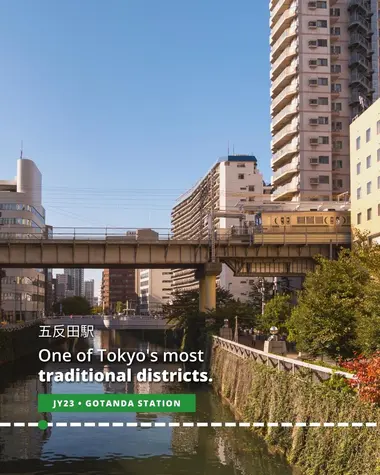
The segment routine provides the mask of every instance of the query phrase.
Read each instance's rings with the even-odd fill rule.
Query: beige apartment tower
[[[372,83],[374,70],[372,66],[373,44],[371,39],[374,26],[370,0],[333,0],[319,1],[297,0],[270,0],[271,87],[272,177],[274,188],[273,201],[335,201],[343,193],[350,192],[349,126],[352,119],[362,113],[372,102],[373,90]]]

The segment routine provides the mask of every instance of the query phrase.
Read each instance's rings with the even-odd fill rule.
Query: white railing
[[[272,102],[271,109],[271,114],[274,115],[277,107],[283,100],[286,96],[294,95],[297,94],[298,90],[299,87],[297,82],[293,80],[294,81],[284,89],[283,90]]]
[[[297,67],[299,63],[298,59],[296,59],[292,61],[290,65],[286,67],[280,75],[272,82],[271,91],[271,97],[273,97],[278,88],[281,84],[284,79],[297,73]]]
[[[274,179],[272,180],[276,180],[281,176],[287,172],[292,171],[297,171],[299,167],[300,164],[299,157],[296,157],[298,158],[280,168],[275,172],[274,171],[272,178]]]
[[[271,62],[273,62],[277,56],[276,53],[278,50],[283,44],[284,40],[290,39],[291,40],[293,36],[295,36],[297,32],[297,28],[296,24],[293,24],[293,25],[286,29],[280,36],[276,41],[271,48],[271,57],[270,55]]]
[[[272,123],[272,127],[271,125],[272,130],[287,116],[289,116],[298,113],[299,109],[298,103],[297,99],[283,109],[273,118]]]
[[[285,371],[292,372],[292,374],[302,374],[302,370],[306,370],[310,371],[318,377],[319,380],[328,379],[334,374],[342,376],[349,380],[355,378],[354,374],[341,371],[336,371],[330,368],[325,367],[308,363],[298,360],[266,352],[249,347],[230,340],[225,339],[217,336],[213,336],[213,347],[219,347],[243,359],[249,359],[259,363],[265,364],[270,367]]]
[[[291,57],[297,55],[298,45],[297,47],[297,42],[293,40],[293,43],[286,48],[276,60],[272,65],[271,72],[271,79],[274,80],[278,75],[277,73],[280,68],[280,67],[285,60],[289,57]]]
[[[291,18],[297,14],[297,6],[293,3],[289,8],[289,9],[284,12],[273,27],[272,26],[271,33],[271,43],[272,45],[274,41],[277,41],[277,39],[273,41],[273,39],[276,35],[280,28],[282,28],[283,23],[289,18]]]

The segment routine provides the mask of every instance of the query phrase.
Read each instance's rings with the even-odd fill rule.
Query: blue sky
[[[21,140],[24,144],[24,156],[34,160],[43,174],[43,197],[49,223],[56,227],[101,226],[169,228],[170,210],[176,198],[194,184],[219,157],[227,154],[228,140],[237,153],[255,153],[266,179],[270,179],[269,2],[248,0],[161,0],[0,0],[0,105],[0,147],[1,179],[9,179],[15,176]],[[86,277],[99,281],[100,271],[86,271]]]

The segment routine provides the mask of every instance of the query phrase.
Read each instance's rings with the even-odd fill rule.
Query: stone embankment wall
[[[31,326],[27,326],[23,328],[10,330],[0,329],[0,364],[14,361],[18,359],[29,355],[37,351],[46,345],[48,339],[44,338],[39,338],[40,329],[38,324]]]
[[[371,475],[380,474],[380,407],[360,402],[356,395],[342,393],[323,384],[317,384],[291,374],[271,369],[262,364],[243,359],[219,347],[214,347],[211,353],[210,368],[215,389],[223,398],[229,402],[238,419],[247,422],[289,422],[293,423],[298,422],[335,422],[377,422],[377,427],[269,427],[249,429],[258,432],[272,446],[285,454],[291,464],[299,466],[304,475]]]

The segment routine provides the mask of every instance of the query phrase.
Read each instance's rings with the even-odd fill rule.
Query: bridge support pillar
[[[222,267],[222,263],[206,263],[200,270],[196,272],[196,277],[199,281],[199,312],[205,312],[208,310],[212,310],[216,308],[216,277],[221,273]]]

